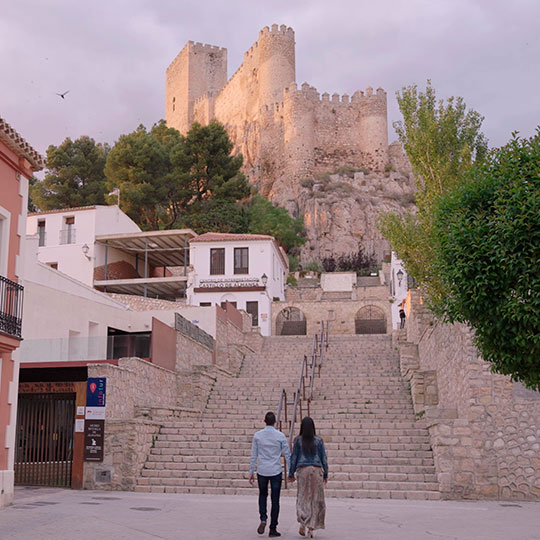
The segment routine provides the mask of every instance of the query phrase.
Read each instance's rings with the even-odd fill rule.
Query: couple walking
[[[277,530],[282,479],[281,455],[284,455],[288,464],[288,478],[291,483],[297,481],[297,499],[296,504],[297,520],[300,524],[299,535],[313,537],[314,529],[325,529],[325,512],[324,489],[328,476],[328,465],[323,440],[316,435],[314,422],[309,416],[302,419],[299,436],[295,438],[291,455],[285,435],[275,428],[276,418],[273,412],[268,412],[265,417],[266,427],[254,434],[252,445],[249,482],[253,486],[255,479],[255,468],[257,464],[257,479],[259,490],[259,504],[260,524],[256,532],[263,535],[267,521],[267,509],[268,483],[271,489],[271,516],[269,532],[270,537],[282,536]]]

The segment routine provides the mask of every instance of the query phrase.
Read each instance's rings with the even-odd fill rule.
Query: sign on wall
[[[103,461],[104,451],[104,430],[106,403],[106,377],[100,377],[98,378],[87,378],[87,385],[86,403],[85,418],[85,431],[84,460],[87,461],[99,462]]]
[[[85,461],[99,462],[103,461],[104,453],[104,420],[87,420],[85,422],[85,433],[84,456]]]

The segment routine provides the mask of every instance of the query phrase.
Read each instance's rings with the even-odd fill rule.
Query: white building
[[[30,214],[27,221],[27,236],[37,236],[37,256],[39,261],[65,274],[82,283],[103,291],[163,298],[173,300],[185,297],[189,242],[196,234],[189,229],[142,232],[138,226],[116,206],[92,206],[42,212]],[[176,268],[175,273],[167,268]]]
[[[397,256],[395,252],[392,252],[391,259],[391,274],[390,278],[391,298],[394,300],[391,306],[392,320],[392,328],[395,329],[399,328],[401,320],[400,319],[399,313],[404,301],[408,295],[408,276],[402,261]]]
[[[188,279],[187,299],[189,304],[203,306],[220,305],[230,301],[237,309],[245,310],[252,315],[253,326],[260,326],[262,336],[271,335],[272,305],[273,300],[281,301],[285,299],[284,289],[288,267],[288,258],[273,237],[265,235],[206,233],[190,240],[190,262],[193,270]]]
[[[44,363],[94,361],[133,355],[148,358],[154,319],[174,327],[175,313],[179,313],[214,337],[216,333],[215,312],[204,308],[171,303],[170,308],[135,310],[124,303],[36,260],[36,237],[27,237],[27,255],[25,261],[25,284],[23,332],[24,338],[20,350],[21,363]]]

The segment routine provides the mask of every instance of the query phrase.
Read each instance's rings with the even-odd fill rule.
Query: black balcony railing
[[[19,338],[21,338],[23,303],[23,295],[24,287],[2,276],[0,276],[0,332],[6,334]]]

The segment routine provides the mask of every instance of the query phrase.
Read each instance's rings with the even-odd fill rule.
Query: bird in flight
[[[66,94],[70,91],[69,90],[62,93],[57,93],[55,94],[59,96],[63,99],[65,99]]]

